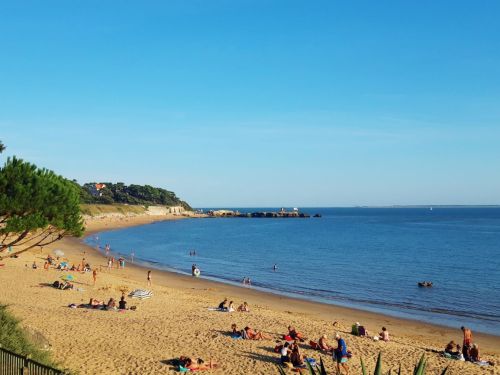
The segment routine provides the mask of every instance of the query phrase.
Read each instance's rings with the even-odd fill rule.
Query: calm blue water
[[[232,218],[224,219],[190,219],[159,223],[98,234],[100,246],[109,243],[113,251],[128,256],[133,249],[137,259],[153,263],[156,268],[171,269],[189,273],[192,263],[198,264],[203,276],[229,282],[240,282],[245,277],[251,277],[253,286],[323,302],[359,308],[456,327],[466,324],[476,330],[500,335],[500,208],[412,208],[317,208],[302,210],[310,214],[321,213],[323,218],[293,219]],[[435,283],[432,289],[417,288],[417,281],[430,280]],[[196,249],[197,257],[188,256],[191,249]],[[95,245],[94,238],[87,238],[87,243]],[[261,209],[240,209],[240,211],[255,211]],[[278,271],[271,269],[276,262]]]

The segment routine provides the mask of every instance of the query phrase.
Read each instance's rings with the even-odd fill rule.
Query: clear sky
[[[194,206],[327,206],[407,204],[500,204],[500,2],[496,0],[472,1],[275,1],[269,0],[187,1],[0,1],[0,138],[8,148],[2,159],[13,154],[79,182],[102,181],[148,184],[171,189]]]

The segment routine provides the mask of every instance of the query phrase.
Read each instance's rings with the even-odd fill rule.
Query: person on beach
[[[466,361],[470,359],[470,354],[469,352],[471,348],[472,342],[472,332],[469,328],[462,326],[461,329],[463,333],[463,339],[462,352]]]
[[[227,308],[227,312],[234,312],[235,310],[233,302],[234,301],[230,301],[228,306]]]
[[[455,343],[453,340],[449,342],[445,348],[444,352],[453,356],[456,356],[460,354],[460,346],[455,344]],[[455,348],[457,349],[455,352]]]
[[[90,298],[89,305],[89,306],[94,307],[102,306],[103,304],[103,302],[98,300],[94,298]]]
[[[287,341],[280,350],[281,357],[280,360],[281,364],[284,365],[287,363],[291,362],[290,353],[291,355],[292,351],[289,346],[290,345]]]
[[[126,310],[126,306],[127,302],[125,301],[125,297],[126,296],[122,295],[120,300],[119,303],[119,307],[117,307],[121,310]]]
[[[134,258],[135,254],[132,250],[131,255],[131,263],[134,263]]]
[[[95,287],[96,283],[97,275],[97,271],[94,267],[92,275],[93,277],[93,284]]]
[[[389,340],[389,333],[386,328],[387,327],[382,327],[382,332],[379,333],[379,339],[383,341],[388,342]]]
[[[248,306],[247,302],[245,302],[239,306],[237,310],[237,311],[242,312],[250,312],[249,306]]]
[[[218,310],[223,311],[227,311],[227,309],[226,305],[228,301],[226,297],[218,306]]]
[[[331,352],[333,351],[333,347],[330,346],[327,341],[327,335],[325,334],[319,339],[318,344],[318,348],[323,351],[327,352]]]
[[[333,355],[333,359],[336,361],[337,371],[338,374],[341,374],[340,365],[345,370],[346,374],[347,375],[349,374],[349,370],[347,364],[348,359],[347,354],[347,346],[344,340],[341,336],[337,333],[335,337],[337,341],[337,348],[334,350]]]
[[[241,336],[241,331],[238,331],[237,326],[234,322],[231,326],[231,331],[232,329],[231,336],[231,337],[236,338],[242,337]]]
[[[273,269],[275,271],[278,269],[277,264],[274,264]]]
[[[150,270],[148,270],[147,277],[147,282],[149,287],[151,287],[152,283],[152,271]]]
[[[271,338],[267,336],[261,332],[253,330],[251,327],[248,326],[244,328],[244,330],[248,338],[248,339],[255,340],[269,339]]]
[[[298,341],[303,342],[307,339],[305,337],[292,326],[288,326],[288,334],[291,338],[295,340],[300,340]]]
[[[116,302],[114,298],[110,298],[110,299],[107,304],[106,307],[106,309],[116,309]]]
[[[297,344],[293,344],[292,347],[292,351],[290,355],[290,360],[293,366],[297,368],[304,367],[305,367],[304,362],[304,358],[302,354],[301,355],[299,347]]]
[[[195,361],[194,362],[191,358],[187,358],[184,363],[186,364],[183,366],[191,371],[209,370],[217,367],[217,364],[211,360],[210,360],[208,365],[203,364],[206,363],[200,358],[199,358]]]
[[[111,271],[112,267],[112,262],[111,258],[108,258],[108,263],[107,265],[108,271]]]

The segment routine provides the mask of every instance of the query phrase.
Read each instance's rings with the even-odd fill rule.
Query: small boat
[[[421,287],[432,287],[433,285],[433,283],[431,282],[426,281],[422,282],[418,282],[418,286]]]

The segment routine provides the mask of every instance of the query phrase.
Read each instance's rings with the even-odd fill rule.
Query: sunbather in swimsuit
[[[267,336],[261,332],[255,331],[251,328],[247,326],[246,328],[245,326],[245,331],[249,339],[256,340],[266,339],[270,339],[271,338]]]

